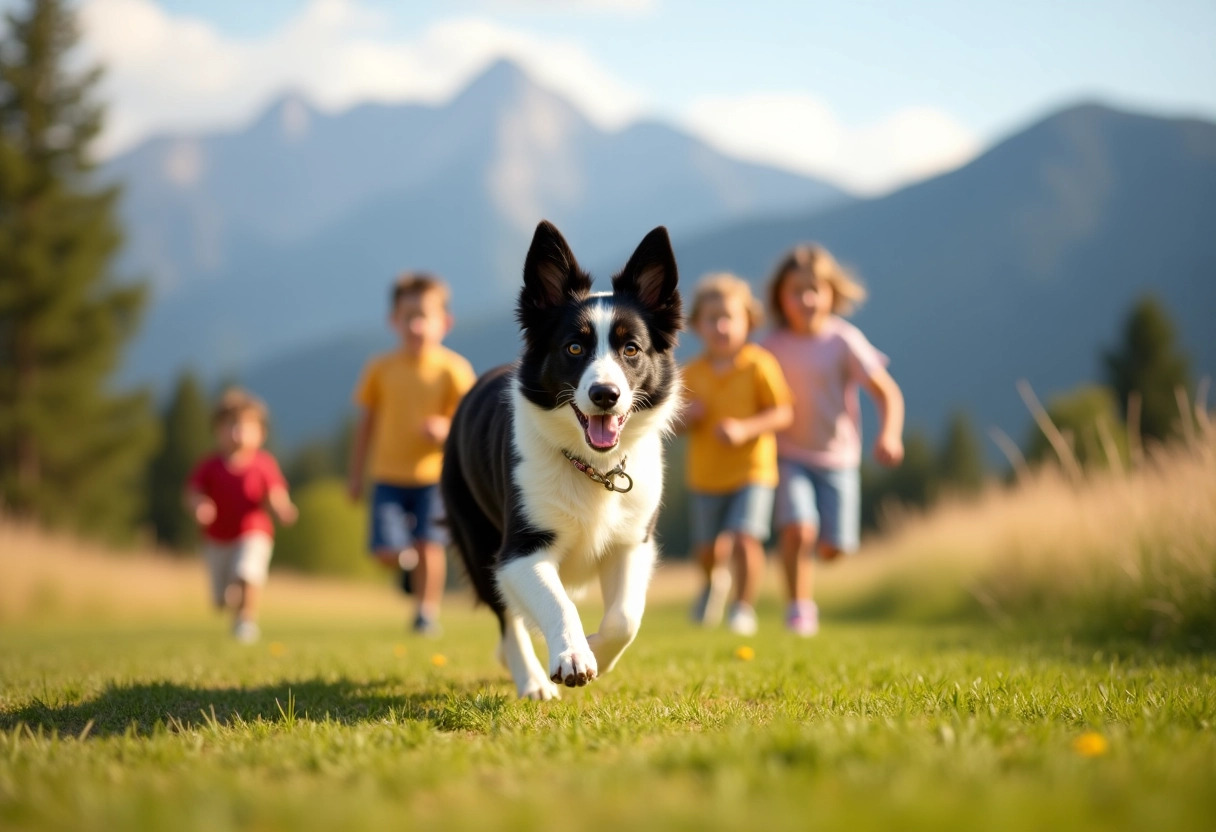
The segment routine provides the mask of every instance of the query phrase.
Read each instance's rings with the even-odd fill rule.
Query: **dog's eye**
[[[566,348],[567,353],[572,356],[581,356],[583,353],[583,349],[582,345],[576,342],[569,343]]]
[[[623,348],[622,352],[625,357],[629,357],[631,358],[636,356],[640,353],[640,349],[635,343],[629,343]]]

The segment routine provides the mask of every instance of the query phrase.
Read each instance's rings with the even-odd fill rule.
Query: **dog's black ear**
[[[547,221],[541,221],[537,227],[524,264],[524,283],[518,301],[517,314],[520,324],[526,329],[536,324],[536,315],[546,313],[570,300],[584,297],[590,292],[591,280],[580,268],[566,241],[556,227]]]
[[[650,312],[657,344],[662,349],[668,349],[675,345],[676,334],[682,327],[681,299],[677,289],[678,274],[674,253],[666,228],[661,225],[647,234],[635,251],[620,274],[613,278],[613,294],[633,296]]]

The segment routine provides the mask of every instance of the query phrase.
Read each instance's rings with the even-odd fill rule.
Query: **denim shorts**
[[[376,483],[372,494],[370,516],[370,549],[373,554],[383,550],[403,550],[418,540],[447,545],[446,529],[438,523],[443,515],[441,499],[437,485],[417,487],[408,487]]]
[[[858,468],[835,469],[810,466],[788,459],[780,459],[779,464],[779,484],[777,489],[775,518],[778,529],[797,524],[806,524],[817,527],[819,542],[829,544],[843,552],[852,552],[858,548],[860,535],[860,474]]]
[[[710,543],[722,532],[733,532],[746,534],[762,542],[768,539],[771,528],[771,518],[774,491],[770,487],[752,484],[725,494],[711,494],[690,492],[689,499],[693,544],[697,546]]]

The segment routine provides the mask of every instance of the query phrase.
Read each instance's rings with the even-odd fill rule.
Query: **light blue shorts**
[[[733,492],[722,494],[690,493],[689,499],[693,544],[697,546],[710,543],[722,532],[731,532],[746,534],[762,542],[770,536],[774,489],[759,485],[747,485]]]
[[[779,462],[779,484],[777,489],[775,518],[778,529],[797,524],[806,524],[819,528],[819,543],[827,543],[843,552],[852,552],[858,548],[860,535],[860,474],[858,468],[834,469],[811,466],[782,458]]]

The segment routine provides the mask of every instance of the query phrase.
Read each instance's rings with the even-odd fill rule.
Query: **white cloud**
[[[168,13],[153,0],[81,0],[80,13],[87,51],[107,67],[102,95],[109,104],[109,121],[97,149],[110,156],[161,130],[187,132],[232,128],[249,120],[276,95],[295,90],[323,110],[336,111],[367,100],[439,102],[451,96],[493,60],[507,56],[525,68],[534,79],[575,103],[602,127],[621,127],[645,112],[645,95],[616,78],[575,41],[543,37],[478,16],[443,20],[408,36],[393,34],[390,18],[360,0],[313,0],[278,29],[257,39],[227,35],[203,20]],[[819,100],[802,92],[698,98],[680,114],[684,126],[727,153],[826,177],[863,193],[874,193],[956,166],[979,150],[978,139],[943,112],[921,108],[903,109],[873,124],[847,125]],[[648,10],[653,0],[579,0],[581,5]],[[544,5],[548,0],[500,0],[515,5]],[[187,179],[194,168],[183,158],[179,174]],[[292,124],[307,128],[299,117]]]
[[[355,0],[313,0],[295,17],[268,36],[257,40],[231,38],[204,21],[169,14],[151,0],[83,0],[80,11],[86,49],[107,68],[102,94],[109,103],[108,127],[98,143],[102,155],[117,153],[158,130],[184,131],[235,126],[250,118],[275,95],[294,89],[325,110],[338,110],[363,101],[440,101],[450,96],[495,58],[512,57],[539,81],[575,102],[597,123],[610,127],[622,125],[642,111],[642,97],[599,66],[576,43],[544,39],[479,18],[446,19],[411,38],[387,36],[384,17]]]
[[[652,12],[658,5],[657,0],[486,0],[486,4],[489,8],[522,11],[558,11],[565,13],[582,11],[631,15],[638,15]]]
[[[905,108],[871,124],[851,125],[843,123],[822,101],[805,93],[762,93],[733,97],[704,97],[694,100],[683,113],[686,126],[725,152],[760,162],[781,165],[836,181],[861,193],[874,194],[956,167],[974,157],[981,148],[978,138],[945,113],[929,108]]]

